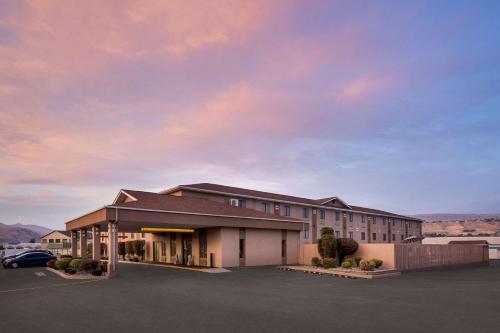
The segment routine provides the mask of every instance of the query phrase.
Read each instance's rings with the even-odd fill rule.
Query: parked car
[[[33,249],[29,250],[22,251],[13,255],[3,257],[1,261],[1,263],[2,263],[8,259],[12,259],[27,253],[38,252],[44,252],[50,255],[52,255],[54,254],[50,251],[46,250],[42,250],[38,249],[39,250]]]
[[[6,268],[30,267],[35,266],[46,266],[47,262],[53,259],[57,259],[57,257],[46,252],[42,252],[38,251],[39,252],[31,252],[23,254],[14,258],[8,259],[3,262],[3,266]]]

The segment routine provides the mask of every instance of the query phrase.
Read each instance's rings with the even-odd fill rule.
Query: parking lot
[[[68,330],[74,332],[166,332],[222,331],[227,332],[366,332],[498,332],[500,305],[500,265],[461,269],[442,270],[405,274],[400,277],[372,280],[354,280],[283,271],[268,267],[234,269],[231,273],[212,274],[160,267],[125,264],[120,264],[120,278],[97,281],[83,281],[65,280],[42,268],[12,269],[0,269],[0,306],[2,310],[0,332],[59,332]]]

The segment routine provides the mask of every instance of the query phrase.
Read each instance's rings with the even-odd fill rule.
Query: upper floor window
[[[395,226],[395,219],[392,219],[392,226]]]
[[[366,235],[365,232],[361,232],[361,240],[365,240],[366,239]]]
[[[373,224],[376,224],[376,216],[373,216],[372,218]]]
[[[325,210],[321,209],[322,210],[319,210],[320,219],[325,219]]]
[[[372,222],[372,216],[368,216],[367,219],[369,224],[370,223]]]
[[[54,243],[54,239],[49,239],[49,243]]]
[[[303,230],[303,237],[304,239],[308,239],[309,237],[309,230]]]
[[[309,216],[309,208],[305,207],[302,208],[303,212],[303,218],[308,218]]]
[[[262,206],[262,211],[267,213],[270,212],[270,204],[266,202],[262,202],[261,208]]]
[[[349,222],[353,222],[353,213],[349,213]]]
[[[383,217],[383,224],[385,227],[386,223],[386,219],[387,218]]]
[[[365,215],[361,215],[361,221],[363,225],[365,222]]]
[[[246,200],[242,199],[238,199],[238,203],[237,207],[242,208],[246,208]]]
[[[337,239],[340,238],[340,231],[335,231],[335,236]]]
[[[335,220],[338,221],[340,220],[340,212],[336,211],[335,212]]]
[[[290,206],[284,206],[284,215],[286,216],[290,216],[291,214],[291,210]]]

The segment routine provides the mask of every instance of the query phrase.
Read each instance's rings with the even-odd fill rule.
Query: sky
[[[32,223],[60,229],[65,221],[111,202],[121,188],[156,191],[182,184],[210,182],[313,198],[338,196],[348,203],[405,214],[428,213],[500,212],[500,1],[167,1],[0,1],[0,223]]]

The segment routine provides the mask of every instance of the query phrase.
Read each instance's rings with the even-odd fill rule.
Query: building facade
[[[49,233],[41,237],[41,249],[50,251],[55,254],[61,255],[62,254],[71,254],[71,239],[70,232],[66,231],[61,231],[57,230]]]

